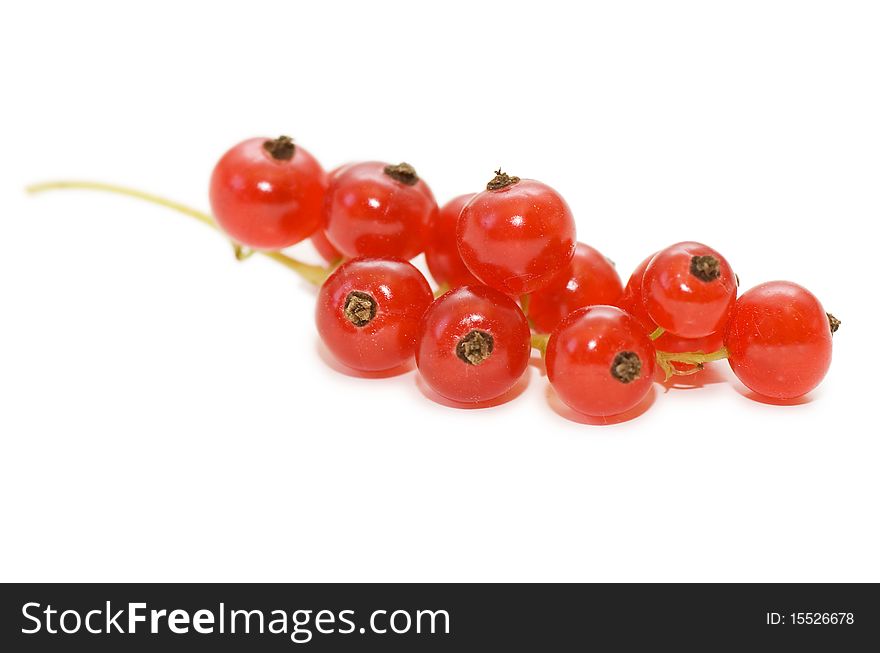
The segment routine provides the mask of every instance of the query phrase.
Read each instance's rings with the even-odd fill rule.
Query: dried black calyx
[[[642,364],[640,358],[635,352],[628,351],[618,352],[613,361],[611,368],[611,374],[614,378],[622,383],[627,384],[639,378],[641,372]]]
[[[486,187],[488,191],[498,190],[517,183],[521,180],[519,177],[509,175],[503,172],[499,169],[495,171],[495,177],[487,183]]]
[[[458,341],[456,348],[456,355],[464,362],[471,365],[478,365],[485,361],[492,354],[494,347],[494,342],[493,338],[489,333],[477,330],[473,330]]]
[[[414,167],[408,163],[402,162],[400,164],[394,165],[387,165],[383,170],[385,174],[406,185],[412,186],[418,183],[419,178]]]
[[[832,335],[837,332],[842,322],[833,315],[829,313],[826,313],[829,323],[829,327]]]
[[[268,140],[263,143],[263,147],[274,159],[284,161],[289,160],[293,157],[295,150],[295,146],[292,138],[283,135],[273,140]]]
[[[720,264],[719,260],[715,257],[710,255],[704,255],[702,256],[693,256],[691,260],[690,273],[702,281],[706,282],[710,282],[720,277],[721,273]]]
[[[363,327],[375,318],[377,310],[377,306],[376,302],[372,296],[366,293],[358,291],[351,291],[346,298],[343,311],[346,318],[356,327]]]

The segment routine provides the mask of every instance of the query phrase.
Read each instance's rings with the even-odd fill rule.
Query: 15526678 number
[[[854,623],[854,614],[850,612],[833,612],[829,613],[811,612],[794,612],[789,615],[791,624],[798,625],[850,625]]]

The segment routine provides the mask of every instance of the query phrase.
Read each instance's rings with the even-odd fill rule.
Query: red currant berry
[[[408,262],[390,259],[362,259],[346,261],[328,278],[319,291],[316,308],[316,324],[324,345],[342,363],[354,369],[365,372],[384,371],[400,366],[413,357],[420,318],[433,300],[433,293],[423,274]]]
[[[656,252],[642,261],[632,273],[625,286],[620,301],[620,307],[634,316],[644,323],[649,332],[654,330],[656,327],[647,314],[642,297],[642,283],[645,271],[656,254]]]
[[[745,293],[738,299],[725,336],[730,365],[737,377],[751,390],[761,395],[782,400],[794,399],[808,393],[820,383],[829,368],[832,354],[832,334],[839,324],[836,319],[826,313],[817,298],[806,289],[794,283],[785,281],[774,281],[759,285]]]
[[[575,310],[559,324],[548,340],[545,361],[549,380],[561,400],[571,408],[586,415],[603,417],[622,413],[638,405],[652,388],[655,365],[655,348],[640,322],[619,308],[608,306],[591,306]]]
[[[432,389],[447,399],[464,403],[478,403],[497,398],[513,387],[527,367],[531,354],[530,331],[526,318],[517,304],[507,296],[491,288],[477,285],[459,287],[438,298],[424,315],[420,328],[416,354],[416,360],[421,376]]]
[[[723,330],[735,302],[737,286],[735,276],[728,262],[716,251],[704,245],[693,242],[683,242],[671,246],[657,253],[646,268],[642,281],[642,298],[646,309],[652,321],[667,331],[685,338],[698,338]]]
[[[275,250],[290,246],[310,236],[320,225],[322,206],[327,183],[326,174],[313,156],[286,136],[277,139],[255,138],[241,142],[226,153],[214,168],[210,183],[210,201],[214,215],[220,227],[236,242],[255,249]]]
[[[323,229],[319,229],[313,233],[310,239],[312,244],[315,249],[326,262],[330,263],[334,263],[342,259],[342,255],[336,249],[328,239]]]
[[[519,295],[533,292],[543,287],[570,262],[574,252],[576,239],[574,218],[566,202],[556,191],[541,182],[510,176],[499,171],[494,179],[487,184],[487,190],[477,194],[462,210],[457,227],[458,248],[463,260],[472,273],[485,284],[511,295]]]
[[[333,245],[329,240],[322,226],[312,234],[311,239],[312,245],[323,259],[329,263],[335,263],[342,260],[343,256]],[[335,168],[328,173],[328,185],[344,170],[351,164],[344,164]]]
[[[553,278],[547,286],[530,295],[528,305],[528,316],[536,330],[545,333],[551,332],[563,318],[576,309],[591,305],[618,305],[623,291],[622,283],[613,263],[595,249],[583,243],[578,243],[572,260],[564,270]]]
[[[457,222],[463,207],[475,194],[467,194],[456,197],[441,208],[432,226],[429,239],[425,249],[426,262],[433,278],[439,284],[445,284],[451,288],[455,288],[464,285],[474,285],[479,283],[464,264],[459,253],[456,237]]]
[[[392,257],[409,260],[424,250],[430,226],[437,214],[438,208],[433,195],[426,183],[418,177],[414,168],[408,164],[391,165],[379,162],[366,162],[346,165],[331,180],[324,204],[324,226],[328,239],[345,257]]]
[[[648,334],[653,333],[657,327],[648,314],[642,299],[642,280],[646,269],[655,255],[651,255],[639,264],[626,285],[619,306],[640,321]],[[723,330],[698,338],[685,338],[666,331],[654,341],[655,348],[662,351],[675,353],[686,352],[698,352],[709,353],[719,350],[723,345]],[[673,366],[681,370],[689,369],[693,367],[673,362]]]

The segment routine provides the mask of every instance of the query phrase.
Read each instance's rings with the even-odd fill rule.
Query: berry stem
[[[657,327],[650,335],[649,333],[649,338],[654,341],[661,337],[665,333],[665,329],[662,327]]]
[[[287,255],[279,251],[259,251],[258,249],[257,253],[267,257],[281,264],[295,272],[306,281],[316,286],[321,286],[330,275],[335,267],[331,268],[326,268],[323,266],[305,263]]]
[[[538,349],[540,352],[543,359],[546,353],[547,343],[549,339],[549,334],[531,334],[531,344],[532,348]]]
[[[693,374],[701,370],[706,363],[728,358],[728,350],[723,347],[715,352],[708,353],[698,352],[672,352],[656,351],[656,357],[657,363],[664,372],[666,376],[667,381],[673,376],[684,376]],[[672,363],[681,363],[694,366],[687,370],[679,370],[673,367]]]
[[[124,195],[140,199],[172,209],[190,216],[211,227],[216,228],[213,218],[207,214],[187,206],[168,199],[138,190],[106,183],[86,181],[55,181],[31,185],[26,188],[26,192],[33,194],[51,190],[75,189],[108,192]]]
[[[439,284],[437,289],[433,293],[435,299],[438,298],[446,293],[451,290],[451,286],[446,282],[444,282]]]
[[[232,244],[233,250],[236,260],[241,261],[246,260],[255,254],[257,250],[254,250],[233,242]]]
[[[79,190],[89,190],[112,193],[131,197],[162,206],[187,215],[212,228],[219,230],[213,218],[208,214],[172,200],[136,189],[101,182],[81,181],[53,181],[28,186],[26,190],[30,195],[47,191],[72,189]],[[233,242],[233,247],[237,260],[244,260],[254,254],[259,254],[276,261],[294,271],[307,281],[318,286],[324,282],[332,270],[319,265],[307,264],[277,251],[248,250]]]
[[[528,318],[530,303],[530,294],[524,294],[520,296],[519,304],[524,315]]]

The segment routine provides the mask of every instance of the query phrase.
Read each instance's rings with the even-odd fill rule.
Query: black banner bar
[[[875,584],[256,584],[9,584],[0,586],[0,651],[225,651],[429,651],[512,650],[557,651],[596,646],[601,650],[686,650],[711,651],[740,646],[751,649],[851,651],[880,646],[880,595]]]

